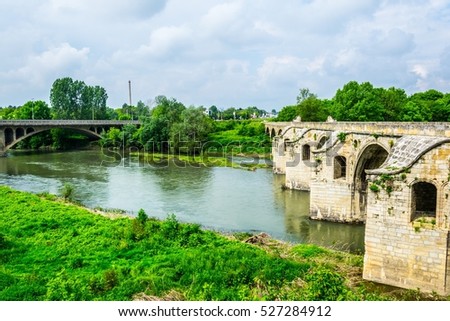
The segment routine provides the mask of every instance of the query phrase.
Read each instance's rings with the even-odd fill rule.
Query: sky
[[[0,106],[19,106],[30,100],[43,100],[49,102],[50,89],[56,79],[66,77],[84,81],[87,85],[104,87],[108,94],[108,105],[116,109],[129,101],[129,81],[131,81],[132,104],[140,100],[152,106],[155,96],[163,95],[181,102],[187,106],[216,106],[220,108],[256,106],[269,111],[294,104],[300,88],[307,88],[321,99],[330,98],[349,81],[370,82],[376,87],[395,87],[404,89],[408,94],[433,89],[450,93],[450,0],[216,0],[0,0]]]

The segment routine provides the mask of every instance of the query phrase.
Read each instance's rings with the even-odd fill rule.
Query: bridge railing
[[[102,126],[111,125],[109,126],[132,124],[137,125],[142,124],[137,120],[0,120],[0,126],[47,126],[45,125],[52,126],[77,125],[79,126],[84,125],[91,125]]]

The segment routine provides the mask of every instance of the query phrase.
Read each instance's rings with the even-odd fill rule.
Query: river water
[[[75,187],[74,198],[86,206],[125,210],[134,215],[140,208],[144,209],[149,216],[164,219],[169,214],[175,214],[178,220],[183,222],[198,223],[205,227],[223,232],[265,232],[276,238],[295,243],[312,243],[333,248],[355,252],[362,252],[364,247],[364,226],[348,225],[328,222],[312,221],[308,218],[309,204],[309,193],[300,191],[282,190],[283,176],[273,174],[270,169],[259,169],[255,171],[221,167],[200,168],[188,165],[183,167],[170,162],[156,166],[133,158],[118,160],[108,157],[98,150],[85,150],[81,151],[40,153],[13,152],[6,157],[0,157],[0,185],[7,185],[19,190],[34,192],[47,192],[58,194],[64,183],[70,183]]]

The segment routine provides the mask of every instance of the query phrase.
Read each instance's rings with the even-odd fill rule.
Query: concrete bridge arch
[[[36,130],[31,127],[25,129],[20,127],[16,128],[15,135],[7,137],[7,133],[9,129],[13,130],[9,127],[5,129],[5,146],[2,152],[6,152],[22,141],[30,137],[43,132],[51,130],[53,128],[40,128]],[[103,137],[95,131],[93,131],[90,129],[71,127],[65,127],[66,129],[70,129],[77,132],[84,134],[89,137],[97,138],[101,139]]]
[[[90,137],[98,138],[102,138],[101,133],[113,127],[120,128],[127,124],[140,125],[140,121],[125,121],[89,120],[11,120],[7,121],[0,121],[0,155],[4,155],[9,149],[13,147],[21,141],[36,134],[55,128],[61,128],[70,129],[85,134]]]

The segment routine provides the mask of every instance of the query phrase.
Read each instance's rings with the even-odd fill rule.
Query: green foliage
[[[22,107],[17,110],[16,117],[18,119],[51,119],[51,111],[49,107],[46,102],[42,101],[29,101],[22,106]]]
[[[61,190],[61,195],[66,201],[74,199],[73,198],[75,189],[73,185],[69,183],[64,183],[64,184]]]
[[[209,134],[208,139],[208,143],[204,145],[204,152],[227,154],[266,154],[270,152],[271,146],[271,142],[269,136],[265,134],[263,122],[257,120],[246,120],[242,121],[224,121],[216,122],[214,127],[215,129],[213,133]]]
[[[145,225],[149,218],[148,217],[148,216],[143,209],[140,209],[138,212],[137,220],[142,226],[146,226]]]
[[[347,134],[348,133],[343,132],[341,132],[337,134],[337,138],[340,140],[338,141],[345,142]]]
[[[190,154],[188,155],[200,154],[203,145],[206,141],[210,132],[212,131],[212,120],[205,115],[202,109],[191,107],[182,111],[180,122],[171,126],[171,135],[173,147],[175,152],[179,153]]]
[[[308,258],[315,257],[319,256],[323,254],[327,254],[328,252],[327,250],[316,245],[312,244],[301,244],[293,247],[292,250],[293,253],[303,258]]]
[[[275,121],[279,121],[284,122],[293,121],[296,117],[300,115],[300,111],[298,105],[295,105],[291,106],[287,106],[283,107],[276,117]]]
[[[377,184],[371,183],[369,187],[369,188],[372,192],[377,193],[380,191],[380,188]]]
[[[230,239],[213,232],[201,229],[198,224],[181,224],[173,214],[163,221],[148,218],[144,211],[139,211],[136,220],[127,217],[112,219],[91,212],[76,206],[27,193],[14,191],[5,187],[0,188],[0,300],[34,300],[112,300],[117,301],[132,300],[135,295],[143,293],[153,296],[161,297],[173,290],[186,300],[377,300],[387,298],[363,287],[349,288],[348,278],[355,278],[355,268],[361,270],[363,257],[324,249],[315,245],[299,244],[286,251],[285,244],[280,243],[281,247],[266,251],[259,247]],[[137,226],[141,234],[130,237]]]
[[[319,267],[314,269],[305,277],[308,282],[307,289],[307,300],[322,301],[333,301],[344,300],[347,296],[348,289],[345,285],[345,279],[341,275],[336,272],[324,267]]]
[[[50,100],[54,117],[56,119],[105,119],[106,115],[106,103],[108,96],[105,89],[99,86],[88,86],[82,81],[72,79],[72,78],[67,77],[65,78],[57,79],[53,84],[50,93]]]

